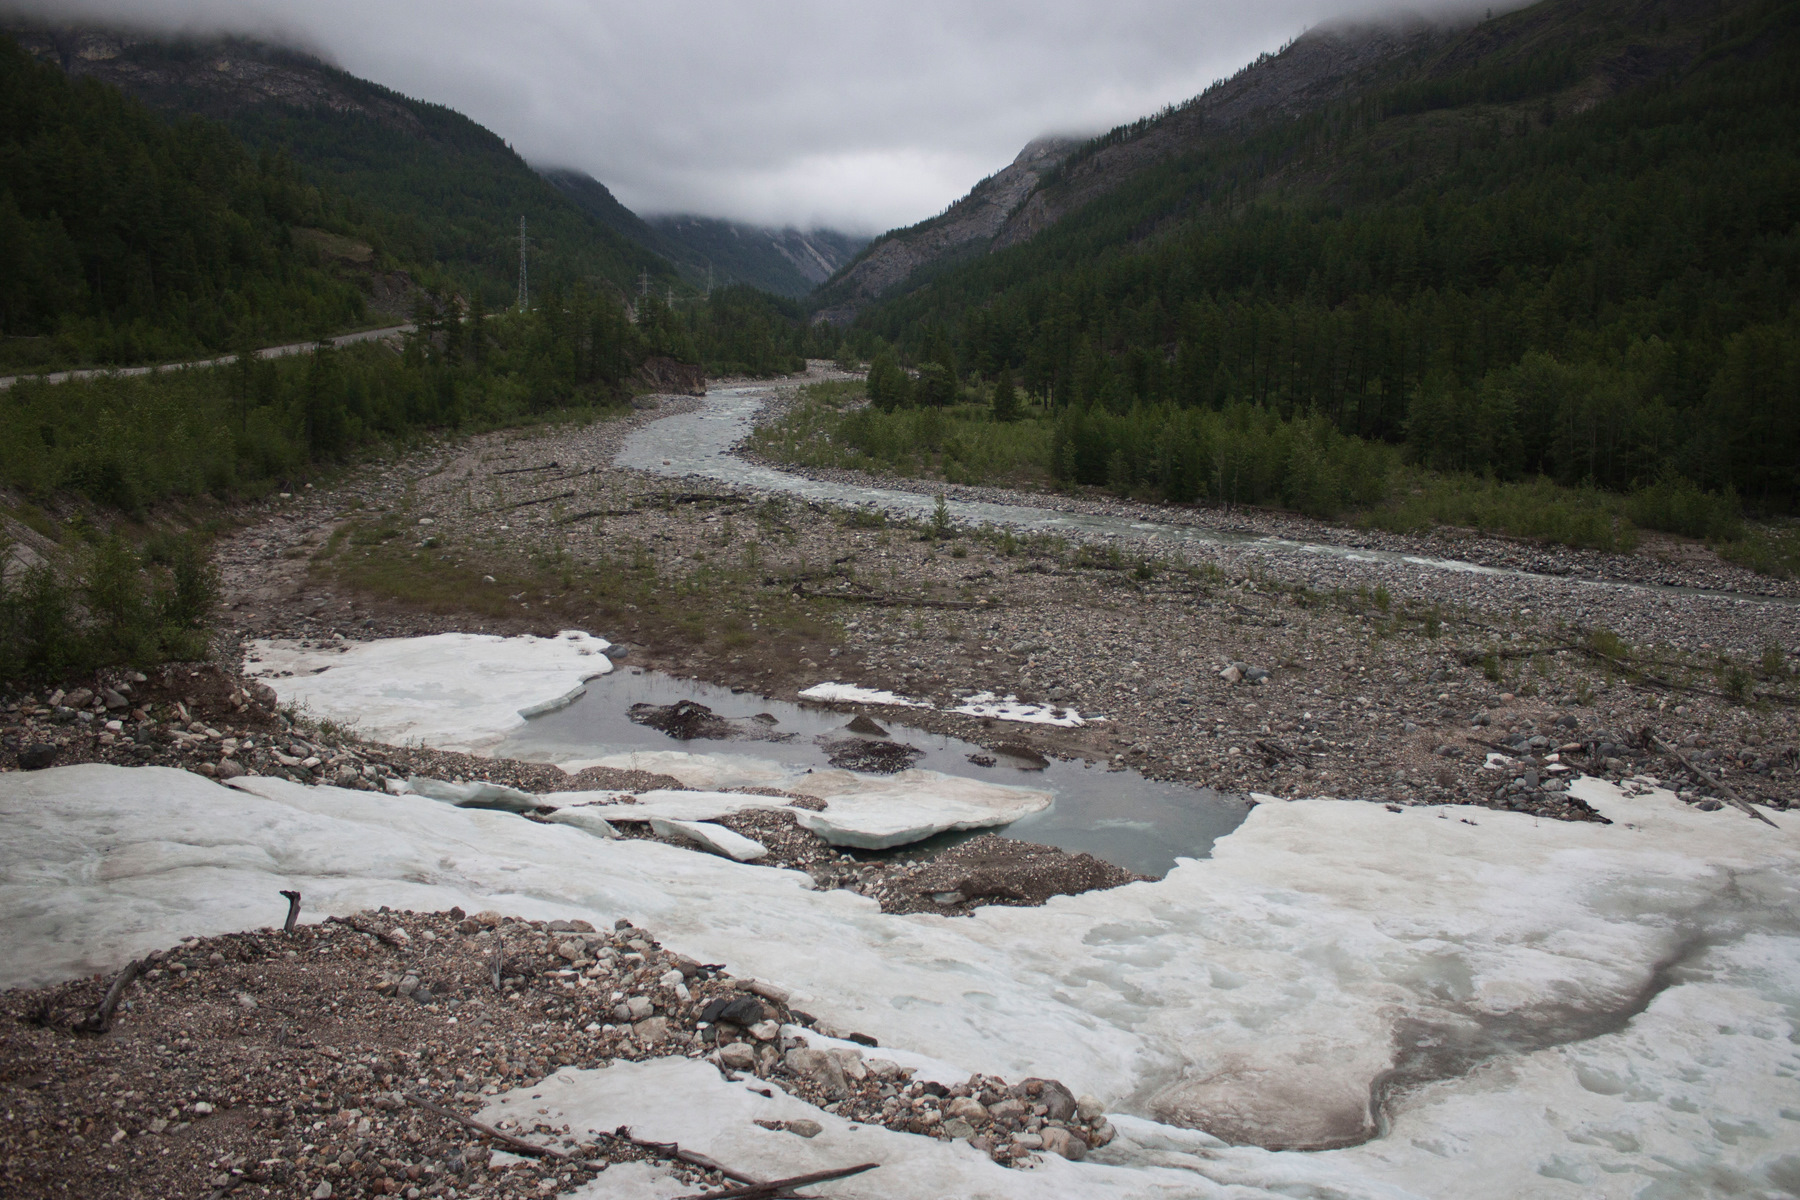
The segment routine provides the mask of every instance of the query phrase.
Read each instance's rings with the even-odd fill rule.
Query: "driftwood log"
[[[1773,828],[1779,828],[1773,821],[1722,780],[1713,776],[1690,759],[1679,749],[1650,730],[1645,730],[1646,738],[1654,747],[1674,757],[1694,776],[1716,791],[1734,805],[1749,815]]]
[[[794,1188],[850,1177],[880,1167],[880,1163],[865,1163],[850,1167],[818,1172],[713,1192],[691,1195],[677,1200],[751,1200],[755,1198],[772,1197]]]

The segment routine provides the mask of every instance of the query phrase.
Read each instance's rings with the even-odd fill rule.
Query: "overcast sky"
[[[1186,98],[1316,23],[1369,15],[1393,5],[1364,0],[644,0],[25,0],[43,13],[121,20],[196,33],[227,31],[303,41],[350,71],[407,94],[455,107],[506,138],[532,163],[585,169],[640,214],[687,212],[772,224],[823,225],[870,234],[932,216],[1042,133],[1096,133]]]

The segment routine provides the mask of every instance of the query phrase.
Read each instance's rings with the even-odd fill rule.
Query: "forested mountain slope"
[[[1063,405],[1061,467],[1069,478],[1182,497],[1210,470],[1175,430],[1181,409],[1247,406],[1281,420],[1323,420],[1340,433],[1402,444],[1423,465],[1626,487],[1671,475],[1781,509],[1800,496],[1800,5],[1790,0],[1551,0],[1453,34],[1422,36],[1322,100],[1226,124],[1203,123],[1185,150],[1157,154],[1083,203],[1090,174],[1191,118],[1180,111],[1122,130],[1075,152],[1014,211],[1065,214],[1028,240],[940,271],[864,315],[861,329],[897,343],[914,362],[954,355],[960,375],[1015,370],[1028,390]]]
[[[254,158],[217,123],[190,120],[169,124],[111,88],[67,78],[60,69],[34,61],[11,41],[0,36],[0,366],[89,361],[127,362],[341,329],[364,319],[364,298],[358,288],[334,276],[290,236],[294,227],[343,227],[343,213],[282,160]]]
[[[1382,23],[1325,27],[1308,32],[1277,54],[1267,55],[1185,104],[1089,141],[1045,136],[1027,145],[1010,165],[981,182],[939,217],[884,235],[814,298],[823,318],[845,323],[874,299],[903,289],[908,282],[948,263],[1025,241],[1091,200],[1122,185],[1140,170],[1192,149],[1199,139],[1255,119],[1289,116],[1343,93],[1372,69],[1420,53],[1452,36],[1443,28],[1412,17]]]
[[[658,254],[593,217],[524,162],[495,134],[449,108],[400,95],[301,53],[244,39],[160,39],[111,31],[17,27],[13,32],[28,50],[72,74],[111,84],[164,112],[203,115],[220,121],[255,151],[284,152],[311,181],[351,200],[350,216],[368,229],[378,252],[407,263],[437,264],[464,290],[479,283],[493,303],[512,295],[517,277],[518,217],[526,215],[534,249],[534,274],[544,281],[585,279],[633,289],[642,270],[659,280],[673,278],[672,268]]]

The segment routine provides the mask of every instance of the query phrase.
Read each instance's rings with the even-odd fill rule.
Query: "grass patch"
[[[793,600],[782,588],[776,596],[764,583],[764,548],[751,541],[735,556],[725,552],[682,570],[667,570],[650,544],[622,538],[609,554],[584,562],[557,548],[521,554],[498,546],[428,547],[397,536],[404,525],[392,517],[351,523],[313,558],[313,575],[363,596],[438,615],[471,616],[492,622],[538,626],[541,633],[575,626],[618,637],[622,633],[675,648],[724,656],[758,646],[773,661],[791,661],[842,639],[827,600]]]
[[[1760,525],[1745,524],[1737,538],[1723,542],[1716,548],[1722,558],[1761,574],[1783,579],[1800,578],[1800,522],[1790,521]]]

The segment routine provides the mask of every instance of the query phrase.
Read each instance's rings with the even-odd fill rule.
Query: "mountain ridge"
[[[674,279],[676,271],[659,253],[597,219],[536,172],[501,137],[449,106],[414,98],[354,75],[304,51],[243,37],[169,37],[107,28],[12,21],[3,30],[40,61],[54,62],[67,74],[109,84],[164,113],[196,115],[218,120],[253,150],[287,154],[312,177],[382,218],[384,236],[377,250],[422,263],[442,263],[459,289],[479,284],[495,303],[512,291],[517,275],[517,218],[525,213],[535,251],[534,279],[605,281],[623,293],[646,271],[660,281]]]

